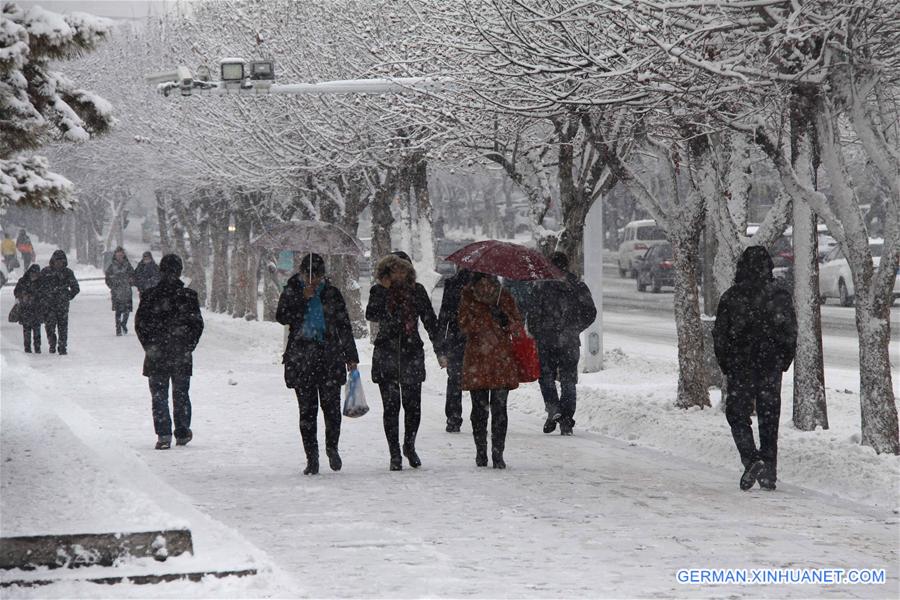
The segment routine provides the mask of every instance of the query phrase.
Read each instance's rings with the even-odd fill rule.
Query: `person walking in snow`
[[[185,287],[180,278],[183,267],[181,257],[169,253],[160,260],[161,282],[142,295],[135,318],[135,330],[145,353],[143,375],[148,378],[152,401],[152,413],[157,441],[156,450],[170,449],[173,430],[168,401],[170,381],[174,413],[174,433],[177,445],[184,446],[194,438],[191,427],[192,408],[189,393],[192,370],[192,353],[198,344],[204,328],[197,292]]]
[[[527,322],[529,332],[536,341],[541,367],[539,383],[545,405],[547,416],[543,429],[544,433],[552,433],[559,421],[561,435],[572,435],[576,405],[576,387],[580,354],[580,333],[592,324],[597,314],[593,299],[586,284],[568,270],[569,262],[568,256],[562,252],[554,252],[549,259],[555,266],[565,272],[565,280],[542,280],[532,284]],[[560,383],[560,390],[555,386],[558,379]]]
[[[127,257],[124,249],[120,246],[115,249],[113,259],[105,272],[105,283],[110,290],[112,309],[115,314],[116,335],[120,336],[128,332],[127,326],[129,314],[133,310],[132,301],[132,292],[131,288],[134,283],[135,271]]]
[[[45,305],[43,314],[49,349],[49,353],[56,353],[58,348],[59,355],[66,355],[68,346],[68,317],[70,303],[81,290],[72,270],[68,268],[67,256],[64,251],[59,249],[53,252],[49,265],[41,271],[39,296]]]
[[[35,259],[35,253],[32,242],[24,229],[20,229],[16,242],[16,247],[22,257],[23,265],[24,270],[28,270],[30,265]]]
[[[466,338],[462,375],[462,389],[470,391],[472,403],[471,420],[476,450],[476,466],[487,466],[487,424],[490,411],[492,463],[494,468],[505,469],[504,452],[508,420],[507,411],[507,399],[509,391],[517,388],[519,383],[518,368],[513,352],[511,332],[522,329],[522,319],[513,297],[494,276],[475,272],[461,294],[459,313],[459,327]]]
[[[422,285],[416,282],[415,270],[408,255],[398,251],[384,257],[377,263],[375,275],[377,283],[371,288],[365,319],[378,323],[379,327],[374,346],[372,369],[372,381],[378,384],[384,406],[383,424],[390,455],[390,470],[402,470],[401,448],[399,442],[399,416],[401,405],[404,412],[404,440],[402,450],[413,469],[422,465],[416,451],[415,442],[421,418],[421,387],[426,377],[423,343],[417,329],[420,319],[433,344],[437,341],[437,321],[428,293]]]
[[[777,442],[781,403],[781,375],[792,363],[796,349],[797,325],[791,294],[773,280],[773,262],[766,248],[753,246],[744,251],[737,265],[734,285],[723,294],[719,302],[713,333],[715,355],[727,381],[726,416],[744,468],[740,483],[741,490],[749,490],[758,481],[762,489],[774,490],[776,485],[777,457]],[[750,419],[755,406],[757,415],[760,445],[756,448]]]
[[[437,350],[440,367],[447,369],[447,379],[445,405],[446,429],[447,433],[459,433],[462,423],[462,373],[465,338],[460,329],[458,318],[461,292],[470,280],[471,272],[461,268],[457,273],[445,281],[437,328],[438,336]]]
[[[141,260],[135,268],[134,275],[134,285],[138,288],[139,297],[147,290],[157,285],[160,280],[159,268],[150,251],[143,252]]]
[[[30,266],[18,281],[14,289],[14,296],[19,304],[19,321],[23,328],[24,348],[25,353],[31,353],[33,348],[36,354],[41,354],[41,332],[40,327],[42,319],[42,308],[44,304],[40,295],[40,280],[41,270],[39,265],[35,263]]]
[[[327,279],[324,260],[317,254],[307,254],[301,261],[299,271],[289,279],[279,299],[276,315],[277,322],[289,326],[288,344],[283,355],[285,384],[296,392],[300,416],[299,426],[307,462],[303,474],[314,475],[319,472],[319,455],[317,433],[318,408],[321,404],[325,422],[325,446],[330,468],[335,471],[341,470],[342,462],[339,452],[339,441],[342,421],[340,390],[347,378],[347,373],[356,369],[359,361],[351,324],[344,299],[339,289]]]
[[[11,272],[18,266],[18,261],[16,255],[16,244],[14,240],[12,240],[9,234],[4,232],[2,242],[0,242],[0,252],[8,270]]]

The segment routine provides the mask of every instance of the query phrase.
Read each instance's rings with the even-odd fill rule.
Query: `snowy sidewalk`
[[[534,384],[512,393],[506,472],[476,468],[469,423],[458,436],[443,432],[443,376],[431,356],[423,401],[423,420],[417,445],[424,464],[421,469],[390,473],[376,386],[366,385],[372,412],[358,420],[344,419],[341,447],[345,470],[311,478],[300,475],[304,462],[297,424],[297,402],[283,383],[280,361],[281,327],[206,314],[207,327],[196,354],[192,390],[195,440],[187,447],[155,452],[147,382],[140,374],[142,354],[134,335],[115,338],[107,290],[101,283],[87,283],[72,306],[69,357],[18,355],[20,328],[3,322],[0,332],[5,357],[2,396],[20,394],[21,385],[4,373],[26,359],[41,366],[40,394],[49,402],[62,393],[103,428],[76,432],[123,459],[123,471],[136,464],[175,490],[190,506],[161,503],[164,510],[193,523],[204,513],[263,551],[298,583],[289,592],[275,595],[323,597],[600,597],[666,596],[727,597],[894,597],[898,592],[898,517],[890,511],[835,499],[780,481],[777,493],[737,491],[737,469],[710,466],[577,429],[576,437],[544,436],[534,410],[537,394]],[[691,586],[676,583],[677,569],[692,568],[886,568],[888,583],[874,586]],[[234,595],[234,590],[168,584],[154,587],[152,595],[172,597]],[[94,590],[56,589],[52,586],[39,595],[94,595]],[[364,379],[370,366],[370,346],[360,343]],[[235,594],[260,597],[272,591],[250,588]],[[149,594],[133,586],[114,595]],[[3,289],[3,306],[8,306],[10,291]]]

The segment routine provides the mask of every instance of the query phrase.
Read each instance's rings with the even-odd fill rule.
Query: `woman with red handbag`
[[[492,464],[494,468],[505,469],[506,465],[503,457],[507,427],[507,397],[509,391],[518,387],[520,381],[519,368],[514,350],[512,335],[524,332],[521,316],[513,298],[507,290],[503,289],[495,276],[476,272],[461,294],[458,325],[467,338],[463,361],[462,389],[470,391],[472,402],[471,419],[476,450],[476,466],[487,466],[487,423],[489,410],[491,419]]]

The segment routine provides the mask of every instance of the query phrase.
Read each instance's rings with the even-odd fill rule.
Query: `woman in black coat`
[[[390,453],[390,470],[402,470],[402,461],[399,440],[399,413],[402,404],[405,424],[403,452],[412,468],[422,465],[415,448],[415,441],[421,417],[421,384],[426,379],[423,343],[418,331],[418,323],[420,319],[434,345],[437,339],[437,319],[425,287],[415,281],[415,271],[407,255],[401,252],[396,252],[381,259],[376,268],[376,284],[371,289],[366,312],[367,320],[377,322],[379,326],[374,344],[372,378],[379,386],[384,406],[383,423]]]
[[[128,332],[127,326],[129,315],[133,309],[131,288],[134,283],[135,271],[127,257],[124,249],[120,246],[115,249],[113,259],[105,272],[105,282],[110,290],[112,309],[115,314],[116,335],[120,336]]]
[[[318,474],[317,414],[320,403],[325,419],[325,433],[326,451],[331,469],[338,472],[343,465],[338,450],[341,422],[340,389],[347,378],[347,372],[356,369],[359,359],[345,302],[340,291],[325,278],[325,263],[319,254],[307,254],[301,262],[299,272],[290,278],[279,299],[276,315],[277,322],[289,326],[289,339],[283,358],[286,386],[295,390],[300,412],[299,426],[308,464],[302,473],[309,475]]]
[[[41,353],[41,338],[40,325],[42,321],[41,307],[42,303],[40,296],[40,281],[41,267],[36,263],[29,266],[14,288],[14,296],[19,304],[19,321],[23,328],[24,350],[27,354],[32,352],[32,337],[34,353]]]

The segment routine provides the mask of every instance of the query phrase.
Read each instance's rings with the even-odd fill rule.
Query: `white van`
[[[630,222],[624,227],[624,236],[618,251],[618,267],[620,277],[630,276],[632,278],[636,276],[635,264],[638,257],[642,257],[650,247],[666,243],[665,232],[657,226],[655,220],[639,220]]]

